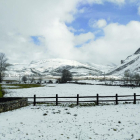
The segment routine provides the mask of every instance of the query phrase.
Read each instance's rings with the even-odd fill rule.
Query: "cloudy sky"
[[[11,63],[28,63],[33,60],[36,60],[52,58],[58,58],[71,59],[81,61],[96,63],[104,63],[111,62],[119,64],[121,59],[125,59],[129,55],[133,54],[140,46],[140,4],[139,0],[0,0],[0,52],[5,53]]]

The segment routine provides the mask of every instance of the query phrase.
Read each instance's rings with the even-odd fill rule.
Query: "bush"
[[[3,97],[2,90],[1,84],[0,86],[0,98]]]
[[[0,87],[0,98],[2,98],[4,96],[5,92],[2,88],[1,84]]]
[[[40,84],[40,82],[36,82],[36,84]]]
[[[23,75],[22,80],[25,84],[27,80],[27,78],[28,77],[24,76]]]
[[[52,80],[49,80],[48,83],[52,84],[53,83]]]

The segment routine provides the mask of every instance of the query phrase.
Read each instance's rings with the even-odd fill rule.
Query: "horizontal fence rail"
[[[120,102],[133,102],[133,104],[136,104],[137,101],[140,101],[140,95],[136,95],[136,93],[132,94],[134,95],[120,95],[116,94],[115,96],[101,96],[98,94],[95,95],[97,96],[79,96],[79,94],[76,95],[78,96],[70,96],[62,97],[58,96],[58,94],[55,95],[57,96],[47,97],[36,97],[36,95],[35,95],[32,97],[25,97],[24,98],[27,98],[29,103],[33,103],[34,107],[37,103],[55,103],[56,105],[56,106],[60,103],[69,103],[67,102],[76,103],[78,106],[80,102],[81,103],[96,103],[94,104],[99,105],[99,103],[104,103],[113,102],[117,105]],[[0,98],[0,101],[4,99],[5,98],[7,98],[9,97],[6,97],[2,98]],[[63,99],[71,99],[71,101],[65,100],[60,100]],[[13,99],[18,97],[10,97],[10,98],[14,98]],[[17,98],[23,98],[23,97],[19,97]],[[54,99],[52,100],[49,99]],[[31,100],[32,98],[32,102]]]
[[[52,97],[36,97],[36,95],[33,96],[35,97],[26,97],[24,98],[33,99],[33,101],[29,101],[31,104],[32,102],[35,107],[36,103],[55,103],[56,105],[56,106],[60,103],[69,103],[67,102],[76,103],[78,106],[80,102],[81,103],[96,103],[94,104],[99,105],[99,103],[106,102],[113,102],[117,105],[120,102],[133,102],[133,104],[136,104],[137,101],[140,101],[140,96],[140,95],[136,95],[136,93],[132,94],[134,95],[120,95],[116,94],[115,96],[99,96],[99,94],[98,94],[95,96],[79,96],[79,94],[76,95],[78,96],[71,96],[63,97],[59,97],[57,93],[55,97],[54,96]],[[43,101],[37,101],[37,99],[55,99],[52,101],[49,100],[45,101],[47,100]],[[69,101],[65,100],[61,100],[59,99],[76,99],[72,101],[73,100]],[[81,99],[87,99],[85,100],[79,100]],[[15,98],[14,96],[13,98]],[[139,98],[137,98],[138,96]],[[87,100],[88,99],[90,100]]]

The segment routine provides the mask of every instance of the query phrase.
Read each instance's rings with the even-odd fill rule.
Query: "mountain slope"
[[[102,71],[95,66],[93,66],[86,64],[78,62],[73,60],[59,59],[44,59],[46,60],[33,61],[29,64],[13,64],[13,66],[9,68],[9,71],[7,71],[7,74],[16,75],[14,74],[21,75],[27,74],[29,75],[33,74],[38,75],[44,75],[60,76],[62,72],[63,68],[64,69],[70,70],[73,75],[81,76],[90,75],[101,75],[102,73]]]
[[[123,75],[125,71],[129,71],[133,73],[136,73],[134,72],[139,73],[140,73],[140,47],[134,54],[129,56],[124,60],[122,64],[118,65],[115,69],[111,70],[106,74],[108,75]]]

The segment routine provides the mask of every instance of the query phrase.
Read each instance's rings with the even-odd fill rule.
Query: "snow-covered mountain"
[[[140,74],[140,47],[135,53],[129,56],[124,60],[121,61],[121,64],[116,67],[108,72],[107,75],[123,75],[125,71],[129,71],[133,73],[135,73],[135,72]]]
[[[60,76],[63,69],[67,69],[67,70],[71,71],[72,74],[78,76],[95,75],[100,75],[105,71],[103,70],[107,70],[113,67],[109,66],[106,66],[94,64],[83,63],[76,61],[72,60],[60,59],[44,59],[46,60],[33,61],[29,64],[13,64],[9,69],[7,72],[7,74],[14,75],[23,75],[27,74],[29,75],[33,74],[38,75],[44,75]]]
[[[109,63],[109,62],[105,64],[100,64],[90,63],[86,63],[89,65],[98,69],[102,71],[103,74],[105,72],[106,74],[109,70],[110,71],[116,67],[116,66],[118,66],[113,63]]]

